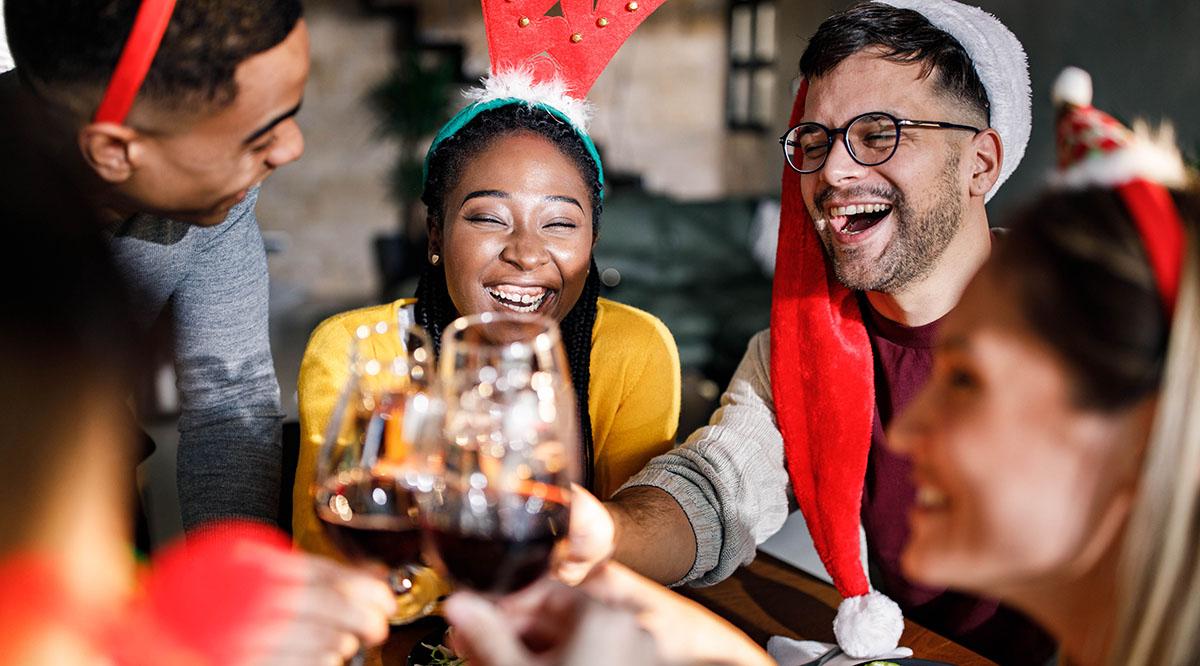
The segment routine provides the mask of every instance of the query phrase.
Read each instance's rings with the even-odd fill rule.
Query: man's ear
[[[1003,147],[999,134],[993,128],[988,128],[976,134],[971,143],[971,169],[969,190],[971,195],[982,197],[987,194],[998,180],[1003,162]]]
[[[123,183],[131,177],[137,165],[137,147],[135,142],[139,135],[134,129],[114,123],[103,122],[86,124],[79,132],[79,146],[84,160],[96,173],[104,181],[114,184]]]

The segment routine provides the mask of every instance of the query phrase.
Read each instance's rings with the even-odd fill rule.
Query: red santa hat
[[[840,649],[852,657],[866,658],[895,650],[903,629],[902,614],[894,602],[870,587],[865,564],[865,546],[860,515],[874,410],[874,368],[872,351],[855,296],[834,277],[801,194],[800,175],[785,165],[783,171],[781,214],[771,321],[771,380],[778,424],[784,439],[786,461],[795,496],[804,515],[816,549],[843,599],[833,626]],[[947,0],[886,0],[884,4],[914,10],[958,41],[971,58],[990,100],[990,124],[1000,135],[1005,158],[995,190],[1018,165],[1029,139],[1031,111],[1027,62],[1021,43],[997,18],[979,9]],[[808,86],[802,83],[791,116],[792,126],[802,121]]]
[[[1110,187],[1116,191],[1129,211],[1145,247],[1166,313],[1172,315],[1178,292],[1186,238],[1180,216],[1168,189],[1187,186],[1188,173],[1169,125],[1154,133],[1144,122],[1136,122],[1131,130],[1108,114],[1092,106],[1092,84],[1090,76],[1084,70],[1071,67],[1061,72],[1054,86],[1053,99],[1057,112],[1057,170],[1051,177],[1051,185],[1062,189],[1081,189],[1091,187]]]

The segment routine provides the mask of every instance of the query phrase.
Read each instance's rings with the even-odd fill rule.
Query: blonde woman
[[[1026,211],[969,289],[942,331],[932,380],[890,432],[893,446],[913,459],[918,498],[910,517],[911,535],[901,562],[907,574],[924,583],[956,587],[999,598],[1028,613],[1059,639],[1061,664],[1182,665],[1200,661],[1200,325],[1200,200],[1177,155],[1145,142],[1077,97],[1067,99],[1060,120],[1060,160],[1085,159],[1061,175],[1060,182],[1093,185],[1046,195]]]

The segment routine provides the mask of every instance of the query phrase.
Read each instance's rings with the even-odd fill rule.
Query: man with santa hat
[[[942,499],[915,491],[907,461],[888,452],[883,440],[887,425],[930,376],[935,329],[989,253],[993,239],[984,205],[1019,164],[1030,136],[1030,81],[1023,46],[996,18],[979,9],[947,0],[884,0],[856,6],[826,19],[812,38],[799,64],[803,79],[782,144],[785,160],[771,328],[756,335],[709,423],[672,452],[654,459],[597,512],[595,502],[578,501],[567,576],[610,556],[663,583],[713,584],[753,559],[757,546],[782,528],[793,497],[803,512],[818,554],[843,598],[834,629],[840,648],[849,656],[866,658],[894,651],[903,627],[901,611],[927,627],[1001,662],[1039,663],[1053,651],[1050,642],[1022,616],[991,601],[914,585],[900,574],[899,555],[907,536],[906,514],[914,502],[936,504]]]

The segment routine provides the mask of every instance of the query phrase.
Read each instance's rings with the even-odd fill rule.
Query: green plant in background
[[[433,646],[422,642],[420,646],[429,651],[431,660],[423,666],[468,666],[466,659],[458,657],[449,649],[441,645]]]
[[[412,47],[401,51],[396,66],[387,78],[374,87],[369,94],[368,102],[380,121],[379,135],[395,140],[398,146],[397,160],[392,170],[390,186],[392,195],[400,209],[402,230],[409,222],[413,207],[420,197],[422,186],[422,168],[426,141],[449,119],[451,98],[460,81],[459,67],[455,58],[444,57],[443,53]]]

